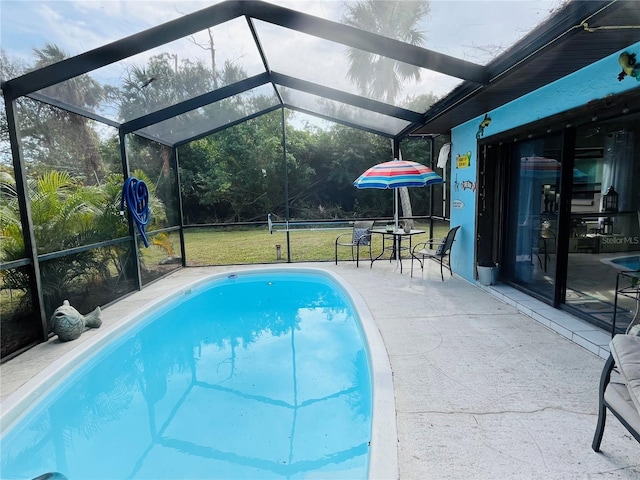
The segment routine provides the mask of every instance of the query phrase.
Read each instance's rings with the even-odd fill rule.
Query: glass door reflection
[[[510,230],[507,235],[508,269],[510,280],[552,302],[553,298],[556,278],[558,210],[561,198],[560,185],[561,159],[560,136],[552,136],[547,138],[524,142],[514,149],[511,161],[511,198],[515,200],[509,203]]]
[[[640,249],[640,194],[638,190],[638,158],[640,131],[639,117],[625,117],[625,120],[616,120],[586,125],[577,129],[576,136],[575,165],[571,201],[571,225],[568,251],[566,292],[565,305],[594,324],[606,330],[610,330],[615,311],[617,326],[622,332],[631,320],[636,310],[636,300],[623,297],[619,302],[614,301],[618,272],[635,269],[634,264],[626,264],[624,260],[636,258]]]

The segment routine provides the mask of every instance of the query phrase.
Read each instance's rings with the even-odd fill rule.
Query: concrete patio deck
[[[598,382],[607,352],[608,334],[504,286],[480,287],[454,276],[441,281],[439,267],[428,262],[424,274],[410,278],[407,268],[402,275],[393,262],[379,261],[371,268],[365,263],[358,268],[352,263],[319,263],[295,265],[332,271],[357,290],[367,305],[382,335],[393,371],[398,439],[399,479],[466,479],[640,479],[640,446],[610,414],[600,453],[592,452],[591,445],[597,418]],[[79,340],[67,343],[51,340],[0,366],[0,393],[3,400],[63,353],[79,346],[97,331],[87,331]],[[161,292],[210,274],[253,267],[185,268],[104,310],[105,326],[153,300]],[[379,478],[373,470],[370,477]]]

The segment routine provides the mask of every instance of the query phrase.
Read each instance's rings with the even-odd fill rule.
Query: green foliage
[[[183,147],[179,151],[181,186],[185,219],[187,223],[209,223],[221,221],[247,221],[265,218],[267,211],[283,210],[284,175],[279,111],[249,121]],[[287,155],[287,164],[290,189],[296,184],[307,181],[311,172],[307,166],[298,162],[294,156]]]
[[[186,223],[208,223],[264,219],[267,213],[274,213],[284,218],[284,161],[282,157],[280,116],[278,112],[266,115],[181,147],[179,151],[182,198]],[[353,182],[368,166],[391,159],[391,146],[388,139],[336,124],[329,130],[315,131],[287,128],[287,172],[290,218],[344,218],[359,214],[357,199],[380,199],[368,208],[375,216],[392,212],[392,198],[389,192],[359,191],[353,187]]]
[[[217,145],[213,142],[202,139],[190,143],[179,149],[179,153],[181,189],[184,217],[184,221],[188,224],[208,221],[208,219],[215,219],[216,215],[213,201],[210,192],[217,191],[222,182],[215,167],[215,162]]]
[[[94,187],[83,187],[65,172],[51,171],[29,180],[28,185],[35,240],[38,253],[46,253],[64,250],[91,242],[95,237],[93,220],[99,212],[100,192]],[[69,257],[53,259],[41,263],[42,284],[45,301],[55,298],[59,298],[73,286],[79,279],[96,272],[102,271],[105,267],[93,259],[90,252],[84,252]],[[1,187],[3,192],[1,208],[2,216],[2,244],[0,248],[0,257],[4,262],[24,258],[24,243],[20,221],[19,208],[14,179],[9,174],[3,174]],[[2,278],[2,288],[21,290],[27,293],[29,284],[25,271],[17,269],[4,271]]]
[[[121,175],[109,175],[101,186],[85,185],[65,172],[50,171],[27,180],[35,242],[38,254],[56,252],[128,235],[127,217],[120,215],[120,198],[123,179]],[[64,298],[87,282],[109,280],[113,268],[118,275],[123,272],[128,261],[125,247],[114,246],[94,249],[62,257],[48,259],[40,262],[45,303],[50,308],[55,308]],[[0,172],[0,187],[2,194],[0,206],[1,233],[0,258],[4,261],[17,260],[25,256],[18,201],[13,177],[6,172]],[[2,288],[28,291],[28,279],[24,271],[17,269],[3,271]],[[149,203],[152,216],[151,228],[164,223],[165,217],[163,204],[154,194],[151,186]],[[143,171],[135,171],[137,178],[146,179]]]
[[[438,100],[438,96],[430,92],[425,94],[417,95],[410,95],[405,98],[402,102],[402,107],[419,112],[425,112]]]
[[[353,183],[363,171],[375,164],[390,160],[392,156],[390,140],[375,135],[340,125],[336,125],[326,134],[321,137],[322,153],[318,158],[316,168],[321,178],[320,183],[316,185],[316,195],[324,205],[334,203],[340,205],[345,212],[350,212],[347,216],[357,216],[382,215],[389,211],[387,207],[392,206],[391,196],[389,192],[375,190],[359,190],[354,187]],[[371,208],[368,212],[361,209],[363,199],[367,200]],[[376,201],[385,202],[384,206]]]
[[[390,192],[356,190],[352,183],[367,167],[392,158],[391,145],[388,139],[340,125],[323,130],[309,126],[297,128],[287,118],[297,114],[286,110],[286,155],[283,159],[281,111],[272,112],[180,147],[178,151],[184,220],[188,223],[244,222],[264,219],[269,212],[284,218],[287,197],[290,218],[330,218],[391,215],[393,202]],[[19,113],[25,158],[30,178],[53,170],[64,171],[87,186],[103,186],[105,195],[105,211],[111,211],[94,222],[95,230],[109,238],[120,235],[124,224],[112,225],[117,186],[116,174],[122,171],[119,140],[115,130],[100,129],[90,120],[29,99],[21,99]],[[247,75],[239,65],[229,61],[218,67],[212,54],[211,64],[178,57],[165,52],[149,58],[145,65],[133,65],[128,68],[121,87],[103,87],[85,75],[57,86],[50,92],[83,108],[97,109],[105,99],[118,105],[118,118],[129,120],[244,79]],[[147,184],[163,205],[163,216],[153,215],[154,228],[178,225],[180,220],[175,177],[177,173],[170,148],[136,135],[126,135],[126,149],[130,169],[144,172]],[[272,96],[247,94],[231,97],[148,128],[149,132],[163,137],[163,131],[178,131],[196,120],[203,127],[221,125],[273,105]],[[393,2],[360,2],[349,10],[352,23],[371,22],[366,28],[391,37],[416,42],[421,39],[414,29],[417,20],[429,9],[421,2],[415,2],[409,15],[393,16],[393,22],[388,22]],[[53,44],[34,51],[34,68],[65,59],[67,55]],[[422,104],[434,101],[433,97],[427,94],[406,101]],[[4,70],[21,71],[17,62],[9,62]],[[424,205],[422,197],[426,192],[410,192]],[[213,43],[202,47],[214,53]]]
[[[65,172],[51,171],[28,181],[28,189],[30,196],[31,213],[38,252],[45,253],[74,247],[79,245],[82,238],[86,238],[93,229],[93,220],[96,215],[100,193],[96,188],[90,187],[83,188]],[[3,243],[1,248],[3,260],[13,260],[17,254],[21,259],[24,249],[24,245],[21,232],[19,208],[14,178],[4,171],[1,178],[1,187],[4,193],[1,206]]]
[[[353,181],[370,165],[391,159],[391,145],[388,139],[340,125],[323,130],[308,126],[301,130],[286,122],[286,155],[283,159],[281,112],[276,111],[180,147],[178,153],[184,218],[186,223],[242,222],[264,219],[269,212],[285,218],[285,190],[291,218],[351,218],[355,216],[387,216],[392,214],[393,198],[390,191],[363,191],[353,188]],[[126,235],[126,221],[118,215],[122,163],[116,131],[98,130],[92,121],[25,98],[20,113],[24,150],[30,178],[43,177],[52,171],[63,172],[84,186],[80,191],[71,185],[61,186],[56,196],[34,197],[32,214],[38,230],[38,252],[46,252]],[[83,108],[96,109],[105,98],[119,105],[118,117],[128,120],[246,78],[246,73],[238,65],[228,61],[219,69],[213,56],[211,65],[162,53],[150,58],[145,65],[132,65],[127,71],[122,88],[102,87],[85,75],[57,86],[51,92]],[[146,181],[152,193],[152,229],[180,224],[175,181],[176,171],[170,148],[136,135],[127,135],[126,149],[130,168]],[[393,16],[393,24],[387,25],[391,5],[378,5],[374,2],[361,2],[350,10],[351,22],[370,21],[369,29],[396,38],[419,43],[420,37],[414,30],[416,22],[429,9],[421,2],[414,2],[417,9],[407,16]],[[180,129],[195,119],[214,126],[273,105],[270,96],[239,95],[173,119],[171,129]],[[34,68],[65,59],[67,55],[53,44],[35,51]],[[423,153],[402,146],[414,159],[420,161],[429,153],[428,145],[422,145]],[[426,190],[412,193],[425,205]],[[22,243],[16,243],[13,255],[21,255]],[[433,101],[426,93],[420,101]],[[11,225],[19,230],[19,223],[15,218]],[[54,220],[53,212],[58,210],[60,217]],[[286,110],[286,118],[296,114]],[[16,63],[12,71],[20,71]]]
[[[98,183],[104,174],[104,168],[98,147],[99,141],[94,122],[82,116],[39,102],[25,98],[20,98],[17,103],[18,119],[22,140],[24,157],[31,170],[37,170],[40,174],[52,169],[68,171],[72,176],[82,178],[86,184]],[[101,85],[87,75],[81,75],[45,89],[44,93],[53,98],[61,100],[77,107],[92,111],[99,107],[104,96],[104,91]],[[35,60],[32,68],[37,69],[65,59],[68,55],[55,45],[46,44],[42,49],[34,49]]]

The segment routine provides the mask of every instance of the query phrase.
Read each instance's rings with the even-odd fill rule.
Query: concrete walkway
[[[391,361],[396,399],[400,479],[488,479],[640,479],[640,446],[613,417],[609,415],[600,454],[592,452],[591,445],[597,417],[598,385],[604,359],[519,311],[517,306],[504,303],[480,288],[455,276],[442,281],[436,263],[428,264],[423,277],[410,278],[406,271],[402,275],[386,262],[375,262],[373,269],[339,265],[338,272],[358,290],[368,305],[381,331]],[[528,303],[532,316],[534,304]],[[582,323],[574,319],[579,329]]]
[[[424,275],[411,278],[407,267],[402,275],[393,263],[378,260],[371,269],[365,262],[358,268],[351,262],[296,265],[327,269],[336,273],[357,290],[368,306],[383,337],[393,372],[397,417],[399,478],[404,480],[541,479],[640,479],[640,446],[610,414],[599,454],[590,449],[595,428],[599,377],[604,361],[607,333],[588,331],[595,343],[580,345],[571,339],[575,333],[561,334],[540,322],[546,318],[536,312],[536,305],[525,299],[520,303],[495,298],[509,293],[501,286],[492,294],[455,276],[441,281],[439,269],[435,264],[427,264]],[[67,350],[81,346],[96,331],[87,331],[79,340],[64,344],[51,340],[0,366],[2,400]],[[185,268],[104,311],[105,326],[154,298],[161,291],[209,274],[252,267]],[[572,319],[576,330],[586,330],[580,321]]]

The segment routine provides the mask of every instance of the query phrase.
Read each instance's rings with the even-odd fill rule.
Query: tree
[[[4,97],[0,97],[0,164],[10,165],[12,161],[11,148],[10,148],[8,124],[4,104]],[[23,63],[7,56],[5,51],[0,46],[0,81],[8,80],[19,76],[25,72],[27,68]]]
[[[94,187],[82,187],[65,172],[52,171],[29,180],[29,191],[36,243],[39,254],[59,251],[87,244],[95,241],[93,220],[99,212],[100,192]],[[45,303],[52,306],[56,300],[62,301],[64,296],[78,280],[100,270],[101,265],[93,260],[91,252],[82,252],[69,257],[52,259],[41,263]],[[4,173],[0,179],[3,192],[0,214],[3,241],[0,251],[0,257],[4,262],[24,257],[24,243],[21,228],[17,194],[15,190],[15,181],[11,175]],[[7,272],[2,279],[3,287],[27,291],[28,285],[26,273],[17,270]]]
[[[29,168],[44,172],[51,168],[64,169],[74,176],[82,176],[85,182],[96,183],[105,174],[99,149],[99,140],[91,121],[81,116],[23,97],[16,100],[19,126],[22,140],[24,158]],[[42,90],[44,94],[82,108],[90,110],[95,109],[102,99],[103,91],[99,84],[85,74]],[[40,49],[34,49],[35,64],[28,66],[17,60],[7,57],[4,51],[0,51],[0,76],[4,79],[14,78],[29,70],[36,69],[65,59],[67,55],[55,45],[48,44]],[[5,112],[3,108],[0,117],[0,144],[2,148],[0,155],[0,163],[11,164],[11,152],[9,147],[8,128]]]
[[[207,170],[190,163],[200,171],[195,176],[201,180],[199,188],[204,192],[202,199],[214,207],[217,218],[226,221],[248,221],[265,218],[267,213],[277,210],[281,214],[284,203],[284,182],[282,149],[281,145],[282,131],[280,112],[273,112],[225,130],[205,139],[213,144],[207,150],[214,156],[207,159]],[[289,154],[287,158],[287,162],[290,197],[294,196],[301,185],[308,181],[311,173],[306,165],[298,163],[295,157]],[[183,154],[181,154],[181,167],[185,167]],[[183,181],[184,188],[190,187]]]
[[[246,72],[236,64],[226,61],[220,71],[214,71],[215,65],[210,68],[201,60],[192,61],[188,59],[178,60],[176,55],[162,53],[150,58],[145,66],[134,66],[129,69],[123,87],[118,91],[112,91],[111,95],[119,102],[120,116],[126,120],[181,102],[217,88],[217,84],[226,85],[247,78]],[[202,155],[222,155],[219,147],[206,144],[214,140],[207,139],[179,149],[179,154],[182,185],[186,192],[183,206],[187,219],[208,222],[211,216],[226,218],[239,215],[240,195],[248,193],[242,186],[230,188],[223,167],[234,158],[222,161]],[[163,138],[165,133],[184,132],[186,136],[199,134],[200,130],[215,125],[224,125],[256,110],[254,106],[259,99],[244,93],[189,112],[148,128],[149,132]],[[170,148],[159,145],[156,153],[150,146],[148,141],[136,138],[128,144],[128,150],[138,167],[143,169],[153,180],[157,179],[158,193],[168,207],[175,193],[171,179]],[[217,204],[222,196],[231,202],[226,205],[235,205],[235,214],[229,214]],[[177,208],[170,208],[168,213],[177,212]],[[215,138],[225,138],[223,133]],[[248,203],[255,201],[247,198]]]
[[[126,121],[150,113],[210,91],[214,88],[212,71],[200,60],[193,61],[186,59],[179,61],[177,56],[165,52],[151,57],[144,66],[134,65],[128,69],[122,87],[117,90],[113,90],[109,93],[119,105],[119,116]],[[127,145],[132,158],[136,159],[138,168],[142,168],[150,177],[157,180],[158,194],[167,205],[171,205],[171,196],[175,194],[173,190],[173,177],[171,173],[171,148],[158,144],[156,149],[152,148],[147,141],[134,137],[133,141]],[[147,128],[150,132],[161,138],[165,132],[176,131],[188,131],[200,122],[207,122],[206,113],[207,109],[203,108],[179,116]],[[170,213],[178,210],[170,208]],[[174,223],[178,218],[170,218]]]
[[[424,33],[418,29],[419,24],[429,12],[430,6],[426,0],[408,1],[389,1],[361,0],[347,6],[343,20],[345,24],[414,45],[423,45],[425,38]],[[389,103],[393,103],[402,89],[402,83],[410,79],[419,80],[420,74],[419,67],[406,64],[395,60],[351,47],[348,52],[349,65],[348,76],[356,85],[359,91],[363,95]],[[400,188],[400,194],[404,216],[412,216],[412,208],[407,188]]]
[[[317,173],[316,195],[326,204],[334,202],[348,212],[354,212],[358,215],[375,216],[386,213],[391,205],[388,193],[374,190],[358,190],[353,185],[353,181],[367,168],[373,163],[378,163],[388,159],[388,140],[374,134],[336,124],[326,133],[320,132],[313,166]]]
[[[342,20],[345,24],[414,45],[423,45],[425,38],[424,33],[417,28],[419,24],[429,12],[430,8],[427,0],[409,1],[391,1],[361,0],[348,5]],[[402,82],[411,79],[420,80],[420,68],[406,64],[395,60],[351,47],[348,52],[349,67],[348,74],[349,79],[354,82],[362,95],[387,102],[392,104],[402,89]]]
[[[32,147],[33,159],[50,167],[63,168],[75,176],[80,174],[86,183],[97,183],[105,174],[98,148],[99,140],[90,120],[84,117],[37,102],[20,102],[20,113],[22,119],[26,120],[21,129],[26,145]],[[81,75],[46,88],[42,93],[75,106],[89,110],[95,110],[100,104],[104,93],[100,84],[87,75]],[[38,69],[65,59],[69,56],[56,45],[46,44],[42,49],[34,49],[35,62],[32,68]],[[30,154],[25,151],[25,157]]]
[[[432,105],[438,101],[438,96],[430,92],[418,95],[412,95],[408,96],[401,102],[401,106],[405,108],[419,112],[426,112]]]

